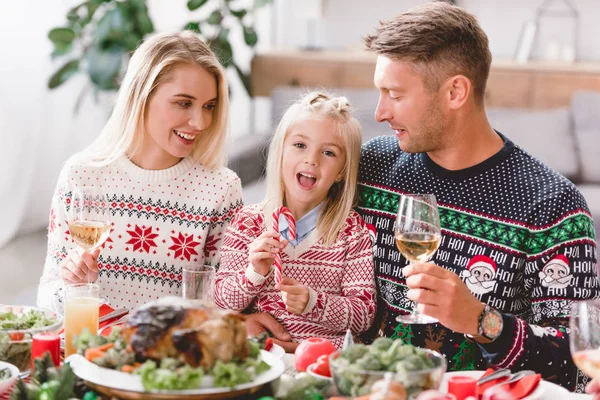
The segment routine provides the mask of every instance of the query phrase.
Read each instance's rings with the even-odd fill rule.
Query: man
[[[596,253],[593,223],[584,199],[572,183],[528,154],[490,126],[484,108],[484,97],[491,61],[487,37],[474,17],[460,8],[441,2],[431,2],[411,10],[380,26],[364,39],[367,48],[378,55],[374,79],[381,96],[374,117],[387,122],[396,135],[373,139],[363,147],[359,180],[360,192],[359,209],[365,220],[377,228],[376,272],[380,295],[381,335],[400,338],[417,346],[437,349],[447,356],[449,370],[484,369],[489,366],[536,370],[544,377],[571,390],[584,390],[586,378],[577,372],[570,354],[567,321],[571,301],[599,297],[599,284],[595,273]],[[408,266],[395,247],[393,229],[399,194],[434,193],[438,201],[443,235],[439,249],[430,263]],[[413,302],[419,302],[418,310],[439,320],[439,325],[407,325],[396,322],[396,316],[412,311]]]
[[[487,37],[474,17],[460,8],[441,2],[431,2],[413,9],[380,26],[375,33],[364,38],[367,48],[378,55],[374,81],[381,94],[375,115],[377,121],[387,121],[395,135],[375,138],[363,146],[359,176],[360,195],[359,212],[377,231],[375,262],[380,297],[379,334],[440,351],[447,357],[449,370],[484,369],[489,366],[536,370],[546,379],[573,390],[583,391],[587,378],[577,372],[570,355],[567,322],[571,300],[599,297],[600,293],[596,270],[596,253],[593,223],[584,199],[569,181],[536,160],[490,126],[484,110],[484,96],[491,60]],[[430,263],[409,266],[396,249],[393,230],[399,194],[432,193],[437,197],[443,234],[439,249]],[[440,324],[410,325],[396,323],[396,317],[411,311],[415,300],[420,312],[438,319]],[[553,276],[548,285],[543,285],[539,275],[547,264],[566,260],[570,286],[563,287],[561,276],[555,285],[554,268],[543,273]],[[249,320],[250,331],[259,329],[256,320],[273,330],[277,328],[262,314]]]

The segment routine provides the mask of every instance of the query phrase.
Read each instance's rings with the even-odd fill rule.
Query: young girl
[[[242,204],[240,179],[225,166],[224,147],[228,106],[228,88],[223,70],[214,54],[198,36],[190,31],[160,34],[145,41],[134,53],[120,89],[113,113],[96,141],[81,153],[72,157],[61,170],[51,208],[46,261],[38,292],[38,305],[61,311],[63,287],[68,284],[87,282],[89,276],[99,284],[102,296],[114,308],[124,307],[129,308],[166,295],[178,295],[180,291],[182,266],[186,264],[219,264],[218,248],[225,227]],[[112,224],[109,238],[101,248],[91,253],[78,251],[67,226],[67,215],[74,187],[95,186],[108,193]]]
[[[322,93],[311,93],[293,104],[284,115],[272,140],[267,166],[267,192],[265,201],[261,204],[244,207],[236,216],[226,231],[221,250],[221,265],[217,273],[215,303],[224,309],[245,310],[250,304],[254,312],[268,312],[280,321],[295,340],[299,341],[311,337],[322,337],[331,340],[337,347],[341,347],[347,328],[356,334],[369,329],[376,311],[376,291],[371,240],[365,223],[352,208],[356,198],[356,186],[361,140],[360,124],[350,114],[349,105],[344,97],[332,98]],[[285,218],[278,218],[278,232],[272,230],[273,211],[281,205],[288,207],[297,223],[295,241]],[[276,255],[281,255],[283,279],[277,286],[274,280],[273,262]]]

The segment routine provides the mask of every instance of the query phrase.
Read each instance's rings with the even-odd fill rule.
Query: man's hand
[[[406,294],[408,298],[419,303],[418,310],[424,314],[438,319],[442,325],[456,332],[474,335],[478,334],[478,321],[485,305],[475,298],[460,278],[454,273],[432,263],[414,264],[404,268],[404,273],[409,290]]]
[[[299,315],[304,311],[309,301],[310,296],[308,287],[304,285],[300,282],[292,278],[284,277],[280,283],[275,287],[282,292],[282,298],[288,312]]]
[[[593,396],[592,400],[600,400],[600,379],[596,378],[589,382],[585,390],[586,392],[587,393],[593,395]]]
[[[284,349],[288,353],[293,353],[298,345],[298,342],[293,342],[291,337],[289,334],[277,320],[271,315],[267,313],[255,313],[251,314],[245,315],[245,319],[248,337],[253,337],[264,332],[270,332],[274,337],[273,341]]]

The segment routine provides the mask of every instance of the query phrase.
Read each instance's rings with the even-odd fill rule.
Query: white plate
[[[130,392],[145,393],[140,377],[136,375],[124,373],[119,371],[100,367],[90,362],[80,355],[75,354],[68,357],[65,361],[69,363],[75,374],[84,380],[103,387]],[[236,386],[232,391],[238,391],[250,389],[270,382],[276,379],[283,374],[285,367],[283,361],[271,353],[261,350],[261,359],[265,361],[272,368],[257,376],[254,381]],[[173,395],[177,395],[182,398],[191,397],[196,397],[199,395],[211,395],[230,392],[232,389],[212,386],[212,378],[207,374],[203,379],[201,388],[192,390],[172,391],[161,391],[156,393]]]
[[[269,349],[269,353],[273,354],[276,357],[280,359],[286,354],[285,350],[280,346],[274,343],[273,344],[270,350]]]
[[[20,372],[18,368],[13,364],[2,361],[0,361],[0,371],[8,367],[11,373],[11,377],[0,381],[0,395],[8,391],[14,384],[18,378]]]
[[[547,381],[541,380],[540,383],[534,392],[521,400],[552,400],[569,397],[570,392],[566,389],[553,383]],[[443,393],[447,393],[447,382],[449,377],[454,375],[463,376],[468,376],[477,379],[482,376],[485,371],[457,371],[455,372],[449,372],[444,374],[440,387],[440,391]]]

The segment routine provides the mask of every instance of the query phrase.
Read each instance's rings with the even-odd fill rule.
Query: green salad
[[[332,360],[330,364],[338,390],[344,395],[361,396],[370,393],[372,384],[383,377],[384,372],[393,372],[395,380],[402,383],[409,394],[431,389],[437,387],[437,375],[441,376],[445,370],[445,364],[441,361],[436,363],[430,352],[404,343],[400,339],[393,340],[389,338],[378,338],[370,345],[357,344],[342,351],[338,357]]]
[[[23,313],[18,314],[11,312],[0,313],[0,330],[25,330],[35,328],[40,328],[53,325],[57,322],[56,318],[51,316],[47,316],[43,311],[33,309]]]
[[[135,363],[135,356],[121,336],[118,328],[114,328],[108,337],[93,335],[88,330],[84,330],[81,335],[75,337],[74,342],[79,354],[85,355],[87,359],[101,367],[127,371],[140,376],[144,387],[145,391],[166,390],[187,390],[200,388],[205,379],[212,379],[212,387],[232,387],[253,381],[256,377],[270,368],[269,364],[259,359],[262,343],[256,340],[249,339],[250,355],[245,359],[225,363],[218,360],[213,367],[207,370],[201,367],[195,368],[175,358],[164,358],[160,360],[146,360],[143,364]],[[90,360],[86,353],[86,350],[103,346],[110,343],[115,343],[112,347],[105,351],[102,356]]]

